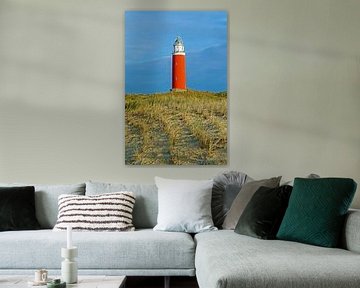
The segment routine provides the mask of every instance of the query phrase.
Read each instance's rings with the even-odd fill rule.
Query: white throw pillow
[[[125,191],[123,192],[105,193],[105,194],[86,196],[70,195],[64,194],[59,196],[58,200],[59,210],[57,222],[53,230],[57,231],[66,230],[68,225],[72,226],[73,231],[133,231],[134,227],[132,221],[132,213],[135,202],[135,197],[133,193]]]
[[[183,180],[167,179],[159,177],[155,177],[155,182],[158,189],[158,211],[157,224],[154,228],[154,230],[183,232],[194,233],[217,230],[213,222],[211,212],[211,204],[213,180]]]

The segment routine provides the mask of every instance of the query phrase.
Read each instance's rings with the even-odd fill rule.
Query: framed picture
[[[227,164],[227,44],[227,11],[125,11],[125,164],[130,165],[223,165]]]

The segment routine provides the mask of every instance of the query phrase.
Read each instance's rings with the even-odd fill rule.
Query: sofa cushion
[[[41,228],[46,229],[53,228],[56,223],[58,214],[58,197],[62,194],[85,195],[85,183],[77,184],[51,185],[31,184],[25,184],[27,185],[16,183],[17,184],[0,183],[0,187],[19,186],[35,186],[35,199],[36,217],[40,224]]]
[[[72,232],[72,238],[74,246],[78,247],[78,254],[77,261],[79,270],[85,271],[107,270],[107,272],[125,270],[121,272],[127,275],[131,272],[136,275],[144,271],[151,275],[151,271],[160,271],[164,270],[177,271],[194,271],[195,245],[191,236],[186,233],[153,231],[152,228],[130,232]],[[66,231],[57,232],[52,230],[38,230],[30,231],[2,232],[0,239],[0,269],[23,269],[34,270],[44,267],[49,270],[60,270],[62,260],[60,251],[62,247],[66,247]]]
[[[155,177],[155,181],[158,188],[158,193],[159,211],[157,219],[157,224],[154,228],[154,230],[183,232],[194,233],[209,231],[217,229],[213,224],[211,213],[211,203],[213,180],[190,180],[168,179],[159,177]]]
[[[244,173],[236,171],[227,171],[217,175],[214,179],[214,184],[212,190],[212,201],[211,205],[212,209],[212,215],[214,224],[217,228],[221,228],[224,221],[225,217],[229,210],[234,200],[239,192],[241,188],[250,178]]]
[[[24,230],[39,229],[40,227],[36,217],[35,211],[34,186],[29,186],[27,187],[0,187],[0,231],[20,230]]]
[[[71,226],[74,231],[133,231],[134,227],[132,221],[132,213],[135,201],[134,192],[125,192],[104,193],[106,194],[88,196],[70,195],[64,194],[59,197],[59,213],[57,223],[54,228],[55,231],[66,230],[69,225]]]
[[[86,183],[86,195],[94,195],[113,192],[124,191],[130,191],[134,193],[136,200],[134,207],[133,214],[133,223],[136,229],[147,228],[152,228],[156,225],[157,221],[158,205],[158,197],[157,188],[155,184],[130,184],[94,182],[90,181]]]
[[[258,189],[262,186],[272,188],[278,187],[281,177],[272,177],[274,178],[252,181],[247,183],[243,185],[240,191],[237,195],[232,204],[230,209],[227,214],[222,225],[224,229],[230,229],[234,230],[237,223],[240,217],[251,198]]]
[[[275,188],[260,187],[253,196],[240,217],[235,229],[236,233],[250,236],[263,239],[275,239],[277,233],[286,210],[293,186],[285,185]]]
[[[356,188],[356,184],[352,179],[346,178],[321,178],[315,179],[295,178],[294,183],[294,187],[289,201],[289,205],[277,235],[278,239],[294,241],[327,247],[338,247],[341,233],[346,214],[354,196]]]
[[[284,288],[303,288],[307,287],[316,288],[350,288],[357,287],[360,282],[360,254],[341,249],[319,247],[295,242],[275,240],[264,240],[237,234],[230,230],[221,230],[208,233],[200,233],[195,236],[196,248],[195,264],[197,280],[200,288],[236,288],[240,287],[257,288],[269,287]]]

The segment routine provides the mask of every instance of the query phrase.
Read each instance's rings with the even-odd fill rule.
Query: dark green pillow
[[[295,241],[325,247],[336,247],[338,246],[344,220],[346,214],[354,196],[356,189],[356,182],[348,178],[323,178],[313,179],[295,178],[293,190],[290,198],[288,207],[276,237],[283,240]]]
[[[242,214],[238,222],[234,231],[239,234],[245,235],[257,238],[266,239],[275,239],[278,230],[286,210],[292,189],[292,186],[285,185],[277,188],[260,187],[252,197]]]
[[[36,217],[35,210],[35,190],[33,186],[28,186],[24,187],[0,187],[0,231],[22,230],[26,230],[39,229],[40,226]]]

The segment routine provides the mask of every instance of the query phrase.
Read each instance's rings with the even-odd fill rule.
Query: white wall
[[[309,1],[269,0],[117,0],[0,0],[0,182],[72,183],[90,179],[103,181],[152,182],[155,175],[180,178],[209,178],[224,170],[241,170],[256,178],[283,175],[284,179],[306,175],[312,172],[325,176],[353,177],[360,185],[360,35],[360,0],[315,0]],[[220,167],[129,167],[124,164],[124,12],[128,9],[205,9],[228,10],[229,17],[229,165]],[[359,191],[353,206],[360,207]]]

